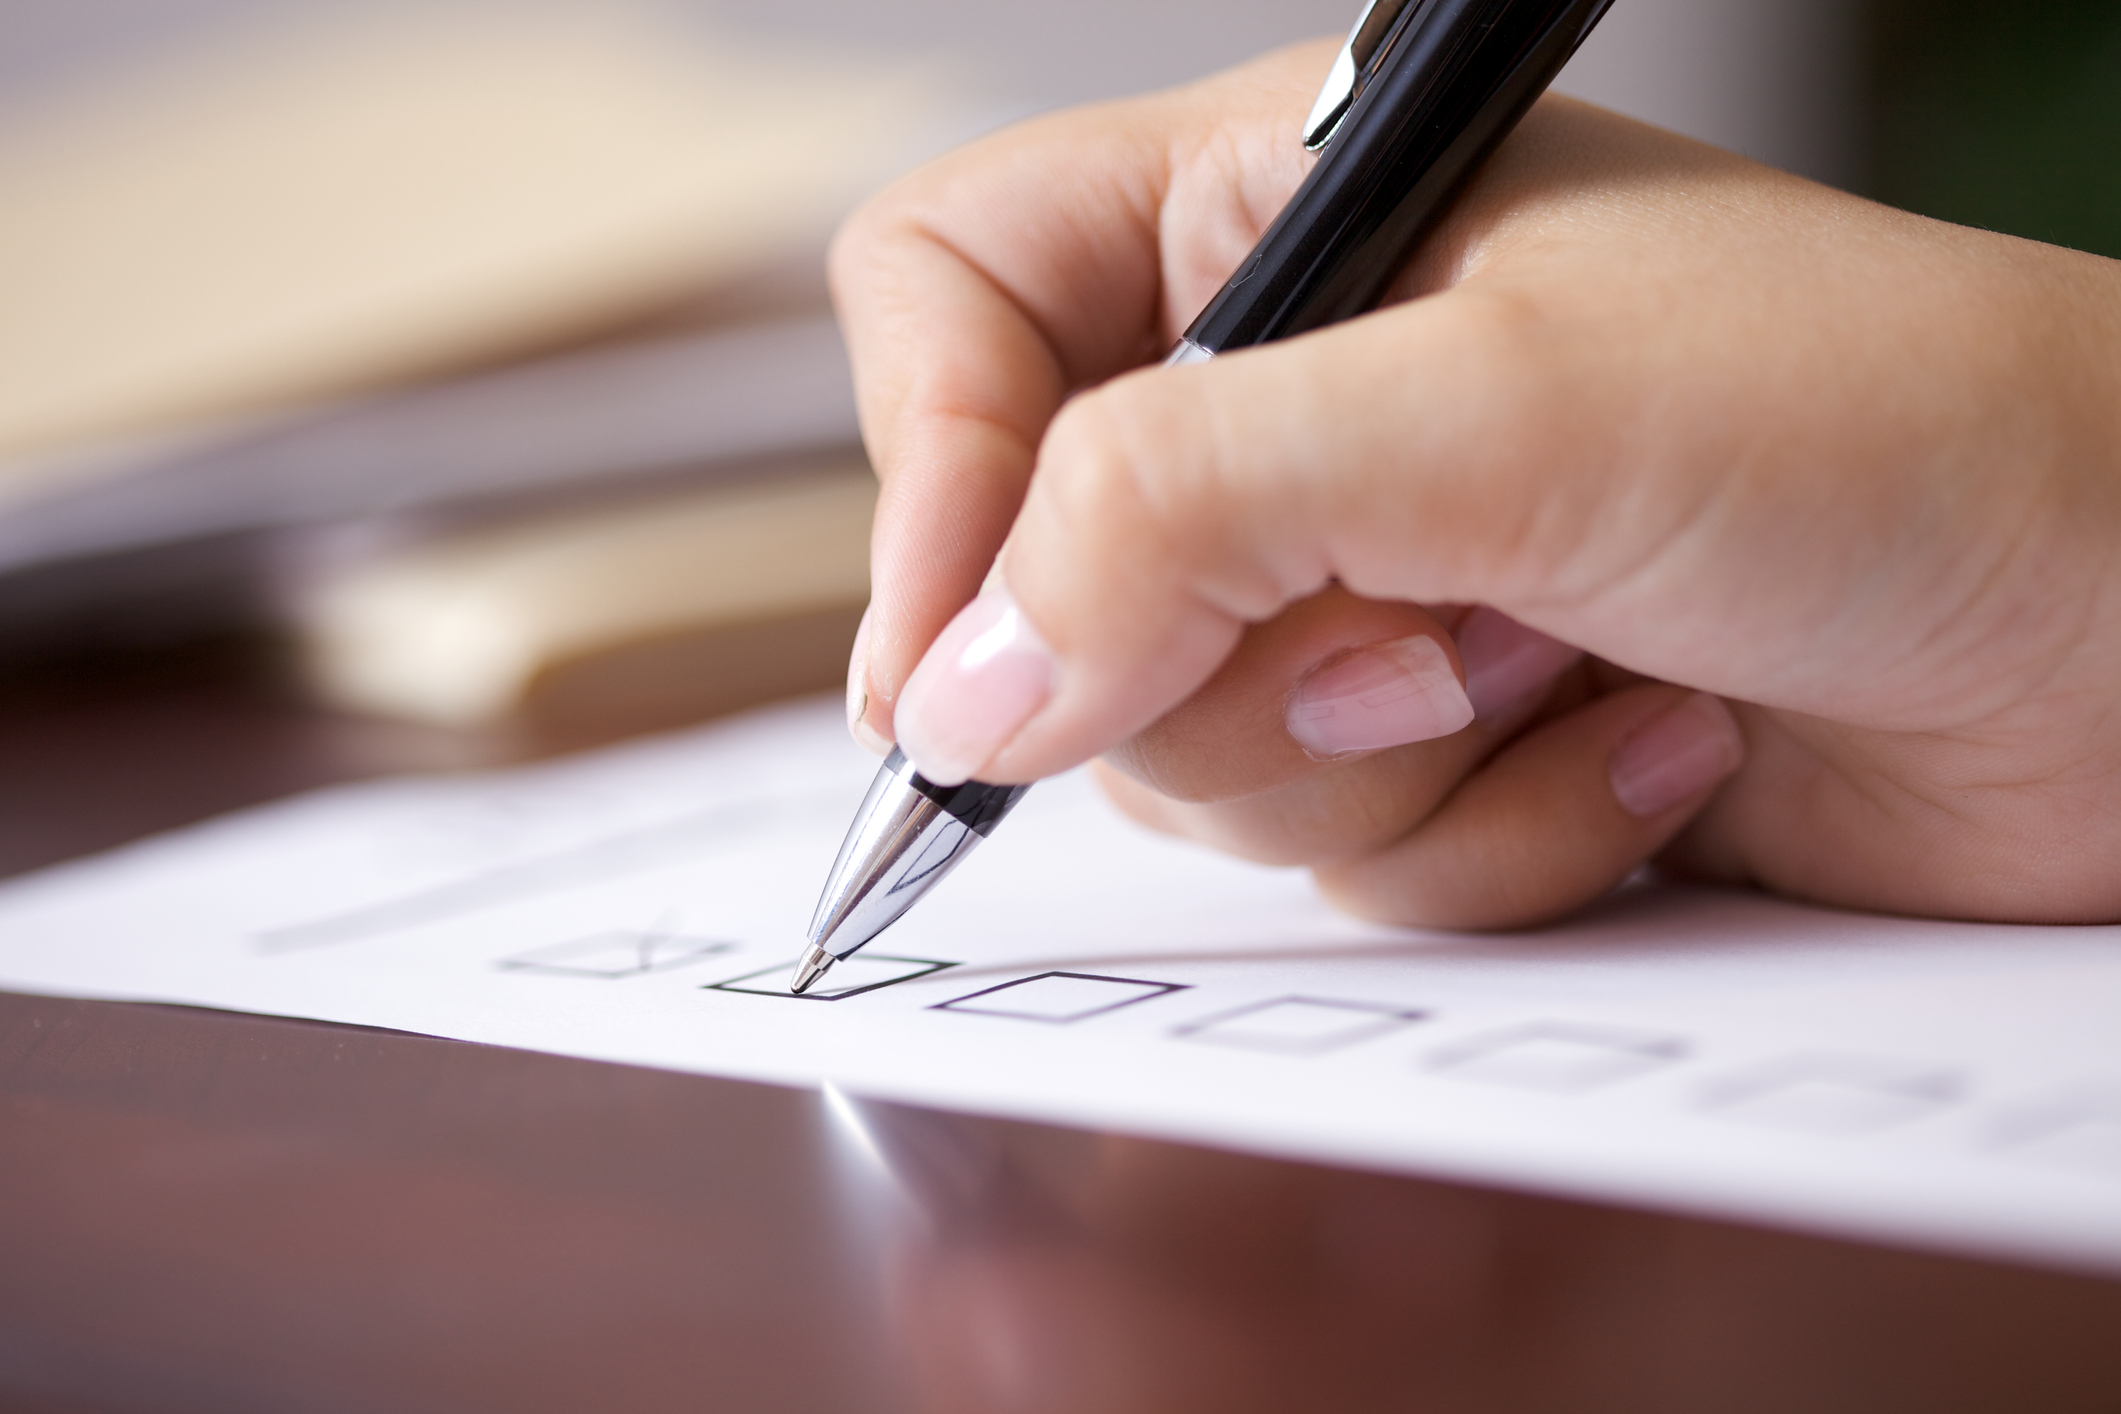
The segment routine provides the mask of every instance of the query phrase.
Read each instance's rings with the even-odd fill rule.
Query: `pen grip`
[[[936,786],[914,771],[908,775],[907,782],[911,788],[926,797],[982,838],[989,837],[993,831],[1015,808],[1030,790],[1028,785],[996,786],[974,781],[951,787]]]
[[[1374,307],[1416,248],[1447,213],[1452,199],[1546,89],[1610,5],[1612,0],[1419,0],[1403,22],[1380,71],[1362,93],[1306,180],[1242,265],[1185,334],[1186,339],[1212,354],[1284,338],[1356,316]]]

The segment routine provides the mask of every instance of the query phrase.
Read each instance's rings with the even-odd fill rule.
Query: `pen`
[[[1603,16],[1613,0],[1370,0],[1341,50],[1304,128],[1305,147],[1322,154],[1310,174],[1243,263],[1181,338],[1166,364],[1198,364],[1227,351],[1297,335],[1371,310],[1473,173],[1525,115]],[[935,786],[895,748],[875,778],[826,881],[791,988],[799,994],[897,920],[966,856],[1021,801],[1029,786]]]

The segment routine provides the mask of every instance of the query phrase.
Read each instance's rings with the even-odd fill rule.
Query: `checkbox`
[[[1955,1104],[1962,1097],[1963,1082],[1955,1073],[1921,1063],[1853,1055],[1794,1056],[1716,1082],[1706,1093],[1705,1108],[1718,1118],[1760,1127],[1832,1138],[1858,1137],[1928,1118]]]
[[[1184,985],[1062,972],[1050,972],[1000,985],[943,1003],[931,1009],[1066,1025],[1188,989]]]
[[[1302,997],[1286,997],[1245,1006],[1176,1028],[1172,1034],[1187,1041],[1286,1055],[1314,1055],[1342,1049],[1387,1035],[1426,1018],[1426,1012],[1377,1003]]]
[[[954,962],[859,953],[836,963],[811,990],[797,995],[791,988],[800,958],[709,986],[705,989],[806,1001],[839,1001],[940,972],[960,964]]]
[[[2047,1127],[2010,1145],[2005,1151],[2012,1160],[2081,1175],[2121,1180],[2121,1118],[2108,1114],[2085,1113],[2056,1120]]]
[[[1682,1038],[1657,1033],[1562,1023],[1543,1023],[1477,1037],[1433,1054],[1429,1068],[1452,1078],[1527,1090],[1561,1094],[1582,1093],[1629,1080],[1687,1059],[1689,1047]]]
[[[1991,1149],[2005,1159],[2083,1176],[2121,1180],[2121,1087],[2096,1082],[2076,1085],[2006,1108],[1987,1124]]]
[[[614,979],[666,971],[734,950],[738,944],[726,940],[681,936],[652,932],[612,931],[515,954],[495,964],[504,970],[548,975]]]

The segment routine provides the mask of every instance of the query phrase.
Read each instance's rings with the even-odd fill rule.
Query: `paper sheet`
[[[784,992],[813,898],[875,764],[846,741],[836,703],[807,703],[657,742],[485,777],[407,779],[326,791],[72,865],[0,889],[0,986],[64,994],[183,1002],[394,1028],[617,1061],[809,1086],[827,1078],[856,1093],[2121,1273],[2121,928],[2018,929],[1854,917],[1707,891],[1636,889],[1564,927],[1506,938],[1424,934],[1359,925],[1325,909],[1300,873],[1253,868],[1136,830],[1075,776],[1047,784],[938,893],[806,1000]]]

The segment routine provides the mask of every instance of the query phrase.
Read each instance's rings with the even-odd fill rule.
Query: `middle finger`
[[[1107,757],[1099,778],[1120,806],[1143,823],[1270,865],[1314,864],[1372,850],[1403,836],[1437,807],[1463,778],[1524,727],[1551,695],[1554,684],[1582,655],[1486,609],[1427,611],[1412,604],[1369,602],[1335,587],[1248,631],[1238,650],[1201,692]]]

